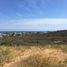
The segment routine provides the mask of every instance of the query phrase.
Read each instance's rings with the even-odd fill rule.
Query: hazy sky
[[[56,30],[60,30],[67,29],[67,0],[0,0],[0,31],[45,31]]]

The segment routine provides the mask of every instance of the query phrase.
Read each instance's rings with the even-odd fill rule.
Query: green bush
[[[7,45],[12,43],[12,41],[8,40],[1,40],[0,43],[2,45]]]

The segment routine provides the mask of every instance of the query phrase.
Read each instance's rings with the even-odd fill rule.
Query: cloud
[[[42,18],[44,19],[24,19],[16,20],[12,20],[2,21],[0,24],[0,31],[49,31],[52,30],[50,31],[57,30],[66,30],[67,28],[67,19],[46,19]]]
[[[1,24],[0,22],[0,25],[4,26],[2,25],[7,26],[39,26],[52,25],[66,25],[67,23],[67,19],[46,19],[42,18],[44,19],[26,19],[14,20],[9,20],[4,22],[4,20]]]

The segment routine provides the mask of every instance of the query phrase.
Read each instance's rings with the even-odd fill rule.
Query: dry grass
[[[0,46],[0,67],[4,67],[2,66],[5,65],[7,63],[8,63],[12,62],[15,58],[16,57],[20,56],[21,54],[22,51],[23,53],[26,48],[24,47],[21,49],[20,45],[19,47],[15,46]]]
[[[2,67],[67,67],[67,55],[66,50],[64,51],[60,48],[56,48],[52,46],[49,45],[48,47],[44,46],[28,46],[30,47],[26,46],[22,47],[22,49],[20,49],[21,47],[18,49],[18,46],[17,49],[13,48],[16,50],[22,51],[20,53],[19,51],[19,55],[18,53],[16,57],[11,63],[7,64],[6,64]]]

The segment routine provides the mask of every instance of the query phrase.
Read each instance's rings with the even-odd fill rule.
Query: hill
[[[20,44],[25,45],[26,45],[30,44],[28,45],[33,44],[31,45],[36,44],[34,45],[41,44],[67,44],[67,30],[62,30],[60,31],[55,31],[49,32],[51,31],[44,33],[46,32],[7,32],[1,33],[0,37],[1,35],[0,40],[0,45],[15,45],[13,44],[18,45],[22,45]]]

